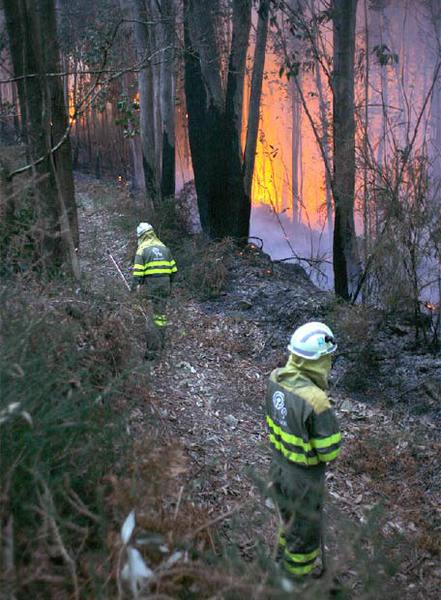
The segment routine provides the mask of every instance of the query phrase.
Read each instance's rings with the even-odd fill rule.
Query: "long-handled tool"
[[[119,266],[109,250],[107,248],[107,253],[109,257],[109,258],[113,264],[128,290],[131,291],[130,285],[127,281],[127,280]]]
[[[130,286],[127,280],[115,259],[112,255],[110,251],[110,250],[107,249],[107,253],[110,259],[118,273],[123,281],[125,286],[128,290],[130,292],[131,290]],[[149,322],[149,318],[146,312],[139,306],[135,307],[140,311],[147,323]]]
[[[320,514],[320,529],[321,533],[320,538],[321,558],[322,566],[320,577],[324,575],[327,571],[328,566],[327,562],[327,558],[325,542],[324,536],[325,520],[324,512],[323,507]]]

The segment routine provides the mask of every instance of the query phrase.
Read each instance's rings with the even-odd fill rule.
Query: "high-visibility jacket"
[[[269,438],[273,453],[273,458],[270,475],[274,497],[278,505],[284,524],[279,540],[279,554],[283,567],[290,576],[299,577],[310,574],[317,565],[320,550],[321,528],[321,514],[323,503],[326,464],[339,455],[341,438],[337,421],[325,391],[331,363],[330,355],[314,361],[291,355],[285,367],[272,371],[268,385],[266,399],[266,420],[269,430]]]
[[[304,467],[310,467],[329,462],[336,458],[340,451],[341,436],[335,415],[325,391],[330,364],[330,358],[326,356],[316,361],[307,360],[291,355],[285,367],[275,370],[271,373],[266,396],[266,420],[269,430],[269,439],[274,453],[274,457],[282,466],[292,464]]]
[[[177,271],[176,263],[168,247],[161,242],[151,230],[143,236],[140,239],[135,258],[133,268],[133,276],[135,284],[141,284],[145,282],[146,278],[155,277],[172,277]]]

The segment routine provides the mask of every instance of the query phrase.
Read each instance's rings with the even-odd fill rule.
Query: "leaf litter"
[[[188,295],[178,278],[170,305],[167,351],[151,370],[140,359],[139,372],[147,375],[146,403],[132,410],[127,422],[141,452],[151,464],[152,444],[144,445],[146,437],[154,440],[161,471],[166,471],[170,483],[159,504],[148,509],[167,513],[176,531],[183,520],[181,533],[173,534],[146,516],[143,535],[160,534],[157,547],[165,548],[171,565],[187,558],[174,548],[180,538],[202,531],[194,524],[204,517],[209,525],[203,525],[204,543],[216,547],[213,537],[237,547],[246,561],[255,558],[256,540],[266,541],[270,552],[274,545],[277,527],[274,509],[259,489],[259,482],[265,480],[270,461],[263,410],[266,379],[273,368],[284,363],[287,340],[294,327],[310,319],[328,319],[335,302],[331,294],[317,289],[296,265],[274,265],[266,255],[253,248],[230,258],[229,289],[217,298],[203,301]],[[394,381],[382,374],[372,382],[372,389],[378,384],[378,402],[370,395],[349,394],[338,382],[340,375],[337,368],[336,385],[331,392],[344,438],[343,454],[327,474],[328,497],[326,509],[327,547],[340,574],[357,595],[363,580],[353,559],[356,550],[343,549],[340,528],[343,519],[352,525],[368,555],[373,557],[373,542],[366,535],[366,526],[375,516],[375,534],[394,562],[393,585],[399,585],[400,598],[437,598],[441,583],[439,563],[441,534],[439,420],[415,415],[396,400],[400,396]],[[99,243],[91,249],[87,233],[83,267],[92,271],[97,263],[105,263],[106,243],[129,274],[129,240],[110,230],[112,221],[108,207],[94,207],[86,189],[81,193],[89,213],[83,227],[92,228]],[[143,339],[134,310],[127,309],[128,327],[141,356]],[[387,357],[387,370],[393,372],[396,365],[410,372],[411,353]],[[433,372],[436,358],[418,356],[419,373]],[[429,397],[439,412],[441,399],[431,384]],[[109,264],[96,276],[117,279]],[[390,383],[391,403],[384,403],[384,391]],[[343,350],[351,351],[351,339],[343,344]],[[401,328],[397,335],[405,346],[406,340]],[[237,526],[238,512],[242,523]]]

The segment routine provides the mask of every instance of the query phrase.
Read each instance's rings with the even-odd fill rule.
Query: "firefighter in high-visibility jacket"
[[[336,418],[326,393],[331,365],[331,355],[337,347],[331,329],[322,323],[310,322],[298,328],[292,336],[288,348],[290,354],[286,366],[273,370],[268,383],[266,398],[266,418],[273,458],[270,470],[270,489],[280,511],[283,525],[278,539],[279,549],[278,555],[285,571],[296,579],[320,570],[321,532],[326,465],[337,457],[340,451],[341,436]]]
[[[147,332],[147,345],[145,359],[155,359],[164,345],[165,329],[167,325],[166,307],[171,291],[171,283],[174,275],[177,271],[176,263],[168,247],[160,241],[149,223],[141,222],[137,228],[138,245],[134,262],[132,275],[133,275],[132,289],[145,290],[153,311],[152,319],[153,323],[153,329]]]

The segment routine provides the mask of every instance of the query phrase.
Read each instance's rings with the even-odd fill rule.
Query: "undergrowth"
[[[102,566],[108,561],[107,549],[108,520],[105,515],[106,477],[118,467],[118,447],[129,445],[123,419],[130,402],[130,382],[127,376],[130,359],[128,337],[114,311],[102,297],[88,297],[87,301],[63,288],[49,294],[38,285],[27,282],[24,286],[11,284],[2,291],[2,351],[0,359],[1,396],[0,443],[0,490],[1,498],[0,521],[2,525],[1,582],[12,596],[18,592],[22,597],[51,598],[57,589],[60,597],[81,597],[85,586],[102,587],[109,571]],[[89,563],[100,563],[90,574]]]
[[[344,304],[336,303],[333,309],[331,317],[337,324],[338,332],[342,340],[351,350],[348,360],[348,366],[345,370],[341,383],[347,390],[353,393],[368,393],[372,388],[372,382],[379,377],[379,364],[375,344],[381,324],[381,315],[363,306],[348,306]]]
[[[129,512],[135,510],[137,525],[129,542],[154,572],[140,593],[155,598],[283,599],[296,597],[308,600],[324,597],[372,599],[388,595],[395,566],[383,558],[388,551],[380,531],[384,513],[374,512],[362,527],[350,523],[342,512],[327,504],[326,542],[329,554],[329,571],[324,578],[287,590],[274,561],[278,517],[265,508],[264,482],[249,481],[263,493],[232,501],[225,490],[225,503],[212,501],[201,507],[192,492],[191,482],[199,477],[210,491],[210,472],[202,462],[197,473],[186,450],[162,416],[161,398],[150,392],[145,368],[136,363],[133,353],[136,317],[132,308],[120,301],[110,289],[101,294],[72,290],[52,282],[50,289],[29,281],[21,285],[15,281],[2,291],[2,352],[0,363],[2,394],[0,408],[0,525],[0,585],[8,598],[131,598],[130,588],[120,575],[128,553],[121,541],[121,525]],[[155,224],[161,239],[171,247],[179,264],[178,285],[200,298],[218,297],[228,287],[230,259],[235,251],[232,241],[216,243],[180,235],[179,225],[168,218]],[[353,315],[346,324],[347,334],[360,338],[360,362],[372,352],[370,324],[365,326],[363,314],[354,320]],[[364,445],[350,451],[364,469],[371,469]],[[375,458],[378,479],[385,475],[387,464]],[[242,342],[234,341],[233,352],[243,352]],[[225,346],[225,338],[220,335],[214,343]],[[358,588],[353,592],[354,570]],[[241,544],[253,535],[252,544]],[[411,463],[409,475],[415,474]]]
[[[187,289],[198,296],[201,300],[218,297],[226,290],[229,280],[229,267],[235,248],[233,240],[228,239],[218,242],[211,242],[196,236],[184,241],[179,253],[181,276]]]

